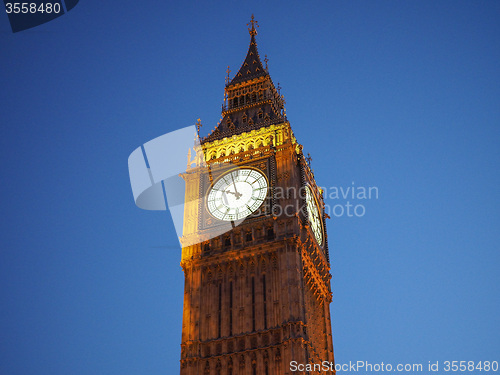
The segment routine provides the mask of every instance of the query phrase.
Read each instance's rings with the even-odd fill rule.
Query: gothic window
[[[252,95],[252,102],[256,102],[256,95],[254,92]]]
[[[225,239],[224,244],[226,247],[230,247],[231,245],[231,239],[228,235]]]
[[[256,278],[252,277],[251,282],[252,301],[252,331],[255,331],[256,328],[255,323],[255,279]]]
[[[219,283],[218,290],[218,335],[219,339],[221,337],[222,309],[222,287],[221,283]]]
[[[232,336],[233,326],[233,283],[231,280],[229,287],[229,336]]]
[[[262,277],[263,289],[263,300],[264,324],[264,329],[267,329],[267,314],[266,287],[266,277],[265,273]]]
[[[259,110],[258,114],[258,118],[261,119],[263,118],[263,114],[262,110]]]
[[[275,236],[274,233],[274,229],[271,227],[272,228],[268,228],[267,233],[267,239],[269,240],[273,240]]]
[[[248,242],[251,242],[253,238],[252,237],[252,233],[251,231],[246,233],[246,238],[244,239]]]
[[[246,114],[244,116],[243,114],[242,121],[244,123],[246,123],[248,118]]]
[[[209,252],[210,250],[210,245],[209,243],[205,243],[203,249],[204,252]]]

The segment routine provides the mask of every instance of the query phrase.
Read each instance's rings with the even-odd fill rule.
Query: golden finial
[[[230,71],[230,66],[228,65],[226,72],[227,76],[226,74],[226,84],[228,84],[230,79],[230,75],[231,69]]]
[[[257,31],[255,27],[255,26],[259,27],[258,22],[254,19],[254,15],[252,14],[250,23],[247,24],[250,35],[257,35]],[[250,29],[250,25],[251,23],[251,27]]]
[[[199,119],[198,117],[196,125],[198,136],[198,138],[200,133],[200,129],[202,126],[200,117]]]

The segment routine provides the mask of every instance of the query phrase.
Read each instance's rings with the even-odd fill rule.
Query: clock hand
[[[238,193],[234,179],[232,174],[231,172],[231,176],[233,183],[233,185],[235,189],[235,193],[236,199],[238,199],[243,195],[239,193]]]
[[[223,194],[222,194],[225,205],[228,206],[229,204],[227,198],[228,197],[224,194],[227,192],[223,191]]]
[[[223,192],[235,195],[236,199],[238,199],[243,195],[240,193],[236,192],[232,192],[228,190]]]

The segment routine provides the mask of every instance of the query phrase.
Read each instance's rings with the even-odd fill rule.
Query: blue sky
[[[451,360],[500,360],[500,251],[499,218],[500,112],[500,3],[491,1],[333,1],[236,3],[123,1],[118,5],[82,0],[69,14],[36,28],[12,35],[6,15],[0,18],[0,98],[2,202],[0,249],[0,374],[175,374],[179,369],[183,284],[179,245],[168,213],[142,211],[134,205],[127,170],[127,157],[136,147],[160,135],[194,123],[200,116],[204,135],[219,121],[227,64],[235,74],[246,55],[249,39],[246,24],[253,12],[259,22],[258,47],[262,58],[267,53],[272,80],[280,83],[287,102],[287,114],[298,140],[311,155],[317,182],[323,187],[377,186],[379,199],[349,201],[366,207],[364,217],[333,217],[327,222],[332,266],[332,319],[336,362],[366,360],[375,363],[422,363]],[[327,199],[329,206],[345,205],[349,199]]]

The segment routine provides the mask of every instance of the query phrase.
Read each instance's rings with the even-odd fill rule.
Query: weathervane
[[[259,27],[258,22],[254,19],[254,15],[252,14],[250,23],[247,24],[250,35],[257,35],[257,31],[255,27],[255,26]],[[250,25],[251,23],[251,27],[250,29]]]

